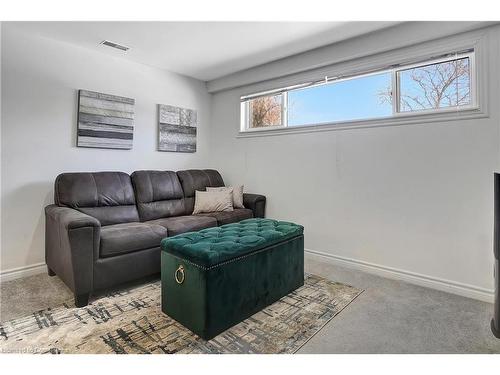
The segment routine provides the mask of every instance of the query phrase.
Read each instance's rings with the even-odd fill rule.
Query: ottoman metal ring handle
[[[178,284],[182,284],[183,283],[185,279],[185,275],[184,268],[182,265],[179,265],[179,266],[177,269],[174,274],[175,279]]]

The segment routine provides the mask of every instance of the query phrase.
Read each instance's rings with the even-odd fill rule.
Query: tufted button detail
[[[303,227],[297,224],[269,219],[254,218],[213,228],[209,228],[164,239],[161,244],[163,250],[203,267],[209,267],[215,265],[288,239],[303,234]]]

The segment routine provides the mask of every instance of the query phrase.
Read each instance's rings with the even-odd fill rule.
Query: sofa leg
[[[90,293],[85,293],[84,294],[76,295],[75,293],[75,306],[78,307],[84,307],[88,305]]]
[[[48,276],[56,276],[56,274],[53,270],[48,267],[47,266]]]

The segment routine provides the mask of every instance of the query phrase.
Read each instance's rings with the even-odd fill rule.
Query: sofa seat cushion
[[[188,233],[171,238],[162,239],[162,250],[177,257],[188,261],[202,268],[209,268],[222,263],[294,238],[303,235],[303,226],[293,223],[268,219],[255,218],[241,221],[237,223],[229,224],[214,228],[205,229],[192,233]]]
[[[242,208],[244,209],[235,209],[232,211],[227,211],[215,212],[199,214],[196,216],[208,216],[213,217],[216,219],[219,226],[222,225],[238,222],[242,220],[253,218],[253,210]]]
[[[197,231],[203,229],[217,226],[217,221],[214,217],[197,215],[188,215],[184,216],[171,217],[149,221],[145,223],[159,225],[166,228],[168,233],[169,237],[188,232]]]
[[[101,227],[100,242],[100,255],[102,258],[114,256],[132,252],[142,250],[158,247],[162,239],[167,237],[167,231],[163,226],[151,224],[134,222],[130,223],[124,223],[105,226]]]

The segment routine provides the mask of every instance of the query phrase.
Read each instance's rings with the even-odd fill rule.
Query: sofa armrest
[[[92,291],[93,279],[93,265],[99,254],[100,232],[101,225],[97,219],[72,208],[50,205],[45,208],[45,216],[46,220],[45,227],[45,255],[46,263],[50,270],[56,273],[76,295],[88,294]]]
[[[45,207],[46,216],[52,219],[57,222],[66,229],[75,229],[85,227],[91,227],[100,228],[100,222],[95,218],[79,211],[71,208],[66,207],[62,207],[55,205],[50,205]]]
[[[266,198],[264,195],[255,194],[247,193],[243,193],[243,201],[244,207],[252,210],[254,217],[259,218],[263,218],[265,214]]]

